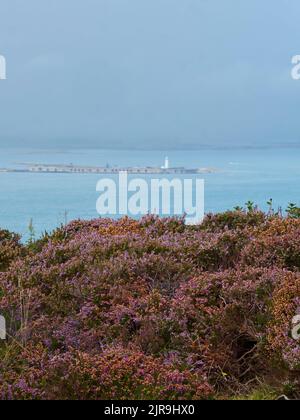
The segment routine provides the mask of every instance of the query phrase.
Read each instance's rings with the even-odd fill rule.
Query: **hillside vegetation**
[[[300,398],[300,342],[292,338],[292,320],[300,311],[300,222],[295,211],[285,218],[279,215],[265,214],[251,207],[247,210],[239,209],[221,214],[207,216],[203,224],[195,227],[187,226],[179,219],[161,219],[149,216],[138,222],[127,218],[118,221],[99,219],[91,221],[74,221],[37,241],[22,245],[18,236],[0,230],[0,314],[6,318],[8,338],[0,343],[0,399],[222,399],[229,398],[270,399],[284,394],[289,398]]]

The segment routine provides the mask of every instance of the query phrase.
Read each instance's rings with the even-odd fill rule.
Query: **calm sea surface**
[[[300,149],[283,149],[220,150],[188,151],[176,151],[168,153],[171,166],[184,166],[188,168],[201,167],[218,167],[218,172],[201,176],[205,181],[205,212],[222,211],[244,203],[249,200],[255,201],[261,208],[265,209],[267,200],[272,197],[275,205],[285,208],[290,201],[300,205]],[[96,210],[96,201],[98,197],[96,190],[96,184],[101,175],[81,174],[42,174],[20,173],[0,173],[0,226],[22,234],[26,240],[30,218],[32,218],[36,234],[40,235],[45,230],[49,231],[67,220],[78,218],[86,219],[98,217]],[[20,163],[53,163],[103,166],[107,164],[122,166],[162,166],[166,152],[120,151],[99,150],[51,151],[0,149],[0,167],[21,167]]]

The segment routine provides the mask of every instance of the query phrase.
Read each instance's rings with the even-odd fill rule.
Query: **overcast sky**
[[[208,146],[300,144],[300,82],[291,79],[292,56],[300,53],[300,0],[68,0],[0,0],[0,55],[5,55],[7,62],[7,80],[0,82],[0,146],[74,147],[93,146],[99,147],[169,149]]]

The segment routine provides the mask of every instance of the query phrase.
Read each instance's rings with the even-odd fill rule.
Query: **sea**
[[[248,200],[252,201],[265,211],[268,207],[267,201],[272,197],[275,209],[279,208],[286,209],[290,202],[300,205],[300,148],[289,147],[265,148],[250,148],[206,149],[195,151],[147,151],[84,149],[64,150],[0,149],[0,168],[24,168],[23,164],[33,163],[46,164],[68,164],[92,166],[103,166],[107,165],[124,167],[139,166],[162,166],[167,154],[172,167],[182,166],[188,168],[208,167],[215,168],[214,172],[199,176],[205,180],[205,212],[219,212],[239,206],[243,206]],[[96,184],[102,176],[98,174],[12,173],[0,172],[0,227],[21,234],[25,242],[29,236],[29,225],[32,223],[36,237],[74,219],[91,219],[99,216],[96,210],[96,201],[100,194],[96,190]],[[145,179],[150,175],[144,175]]]

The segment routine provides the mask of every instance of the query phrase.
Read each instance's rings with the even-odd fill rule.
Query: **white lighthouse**
[[[164,166],[163,165],[162,169],[169,169],[169,158],[167,157],[166,156]]]

